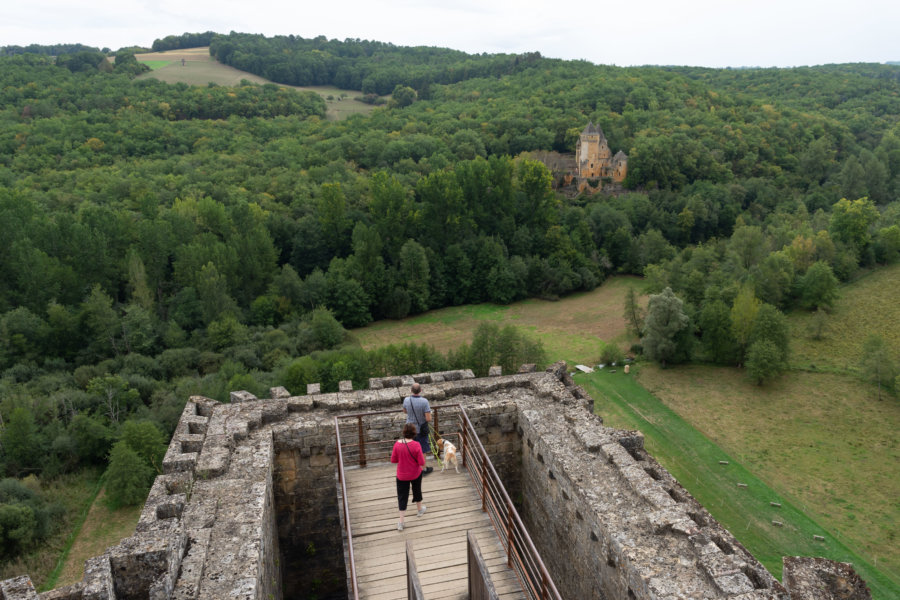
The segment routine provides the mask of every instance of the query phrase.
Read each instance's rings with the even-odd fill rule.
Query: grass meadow
[[[472,334],[482,321],[492,321],[503,326],[511,324],[541,340],[551,362],[562,359],[570,363],[596,363],[605,344],[614,342],[626,351],[632,340],[627,336],[623,314],[624,301],[629,285],[641,291],[644,285],[640,278],[620,276],[612,278],[593,291],[575,294],[558,301],[530,299],[510,305],[479,304],[439,309],[397,321],[381,321],[353,331],[354,336],[364,348],[369,349],[390,344],[425,343],[445,353],[471,341]]]
[[[900,588],[896,543],[888,528],[897,526],[898,499],[896,429],[877,424],[877,407],[868,406],[862,419],[850,418],[856,407],[824,400],[815,395],[835,383],[831,375],[808,393],[797,393],[810,381],[799,381],[762,401],[741,376],[703,366],[664,370],[642,363],[630,375],[604,370],[575,378],[595,400],[595,411],[603,416],[607,425],[643,431],[646,448],[770,571],[780,578],[783,555],[821,556],[853,564],[868,583],[876,600],[896,599]],[[880,439],[872,448],[861,452],[858,428],[868,424]],[[843,512],[849,507],[860,519],[835,514],[829,505]],[[791,393],[789,408],[779,405]],[[894,447],[882,455],[882,442]],[[813,540],[813,534],[825,537],[824,542]]]
[[[138,78],[155,78],[171,84],[178,83],[203,86],[213,83],[224,86],[237,86],[243,79],[259,84],[274,83],[267,79],[220,63],[210,56],[208,47],[202,47],[134,55],[138,61],[149,66],[152,70],[139,76]],[[372,111],[375,106],[352,99],[362,92],[344,90],[331,86],[286,86],[274,84],[303,91],[315,91],[326,101],[327,110],[326,117],[332,120],[340,120],[355,114],[366,114]],[[341,99],[341,94],[348,96]]]
[[[0,580],[27,574],[38,589],[52,589],[55,579],[53,575],[62,557],[79,533],[81,525],[91,505],[99,490],[100,471],[88,470],[62,476],[57,479],[41,485],[41,491],[45,496],[63,504],[65,511],[56,531],[36,550],[15,560],[0,565]]]
[[[630,376],[605,370],[575,377],[595,400],[595,408],[609,426],[642,430],[648,450],[775,575],[780,577],[783,555],[822,556],[853,563],[871,587],[875,600],[900,599],[900,446],[900,402],[894,396],[878,400],[875,387],[860,381],[854,371],[864,337],[875,330],[900,349],[900,305],[891,302],[891,294],[900,287],[900,266],[876,270],[842,289],[840,298],[828,318],[826,337],[818,343],[805,334],[810,314],[798,312],[789,316],[792,329],[792,371],[764,386],[752,385],[740,369],[691,364],[663,370],[649,363],[638,363]],[[542,340],[549,361],[596,364],[604,344],[613,343],[625,349],[634,341],[626,334],[622,308],[628,287],[644,290],[642,279],[615,276],[598,289],[556,301],[529,300],[506,306],[485,304],[446,308],[396,321],[382,321],[351,332],[364,349],[407,342],[430,344],[444,353],[468,342],[480,322],[514,325]],[[79,580],[84,561],[132,532],[141,509],[110,514],[100,498],[94,504],[66,560],[58,585]],[[5,573],[40,572],[23,563]],[[825,536],[824,543],[813,540],[813,535]]]
[[[143,506],[124,507],[116,510],[109,510],[105,497],[105,492],[101,491],[95,499],[77,537],[60,565],[56,587],[61,587],[82,580],[85,561],[89,558],[100,555],[109,547],[117,544],[123,539],[133,535]]]
[[[791,363],[793,367],[815,370],[856,371],[866,338],[873,333],[881,335],[893,350],[894,360],[900,364],[900,303],[897,298],[900,287],[900,263],[870,271],[854,282],[841,287],[840,296],[826,319],[824,334],[822,340],[813,340],[810,332],[813,326],[814,314],[806,311],[796,311],[788,317],[792,327]]]

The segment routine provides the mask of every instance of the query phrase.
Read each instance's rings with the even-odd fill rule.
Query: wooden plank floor
[[[383,463],[362,469],[354,468],[346,471],[347,486],[360,598],[367,600],[397,600],[406,597],[405,541],[411,540],[418,573],[426,600],[463,600],[468,598],[466,554],[466,530],[474,532],[497,592],[503,600],[525,599],[516,575],[506,566],[506,553],[490,522],[489,516],[481,511],[481,500],[464,468],[457,473],[451,469],[442,473],[437,469],[423,479],[423,503],[428,507],[425,515],[417,518],[415,504],[410,499],[403,532],[397,530],[398,512],[395,481],[396,465]]]

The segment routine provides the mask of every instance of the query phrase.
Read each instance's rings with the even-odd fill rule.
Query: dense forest
[[[647,316],[633,303],[629,321],[650,357],[665,363],[691,359],[745,365],[760,382],[771,376],[788,351],[784,309],[827,310],[841,281],[900,256],[900,67],[868,64],[782,69],[621,68],[528,55],[472,55],[439,48],[405,48],[377,42],[205,33],[157,39],[156,50],[207,43],[217,60],[288,85],[327,84],[395,98],[369,115],[329,122],[320,96],[275,85],[191,86],[133,78],[143,70],[128,51],[111,59],[85,46],[0,50],[0,364],[0,475],[50,477],[108,461],[149,478],[188,395],[201,394],[225,401],[233,388],[262,394],[273,384],[301,393],[311,381],[333,390],[341,379],[426,370],[542,360],[540,346],[511,330],[482,330],[471,344],[448,356],[414,345],[365,352],[349,343],[345,329],[452,305],[557,297],[596,286],[612,273],[645,274],[654,294]],[[624,189],[566,199],[550,171],[527,152],[571,150],[588,120],[601,125],[612,147],[630,155]],[[2,546],[12,554],[37,544],[54,509],[13,481],[0,484]],[[124,488],[122,502],[142,497]]]

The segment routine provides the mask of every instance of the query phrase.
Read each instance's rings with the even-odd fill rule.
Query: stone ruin
[[[870,598],[867,587],[849,565],[820,559],[786,558],[783,586],[644,449],[641,433],[607,428],[593,410],[593,401],[570,378],[562,362],[541,373],[525,366],[518,374],[502,375],[496,366],[488,377],[476,379],[470,370],[373,379],[366,390],[353,391],[349,381],[336,393],[319,393],[319,385],[310,385],[307,395],[293,396],[283,388],[273,388],[270,399],[258,399],[245,392],[233,392],[230,405],[194,396],[187,403],[133,535],[86,562],[81,582],[38,595],[27,575],[0,582],[0,600],[59,600],[348,598],[347,572],[337,497],[335,415],[399,409],[410,384],[420,382],[433,407],[459,403],[465,409],[512,498],[518,498],[520,513],[563,597],[612,600],[651,599],[813,600]],[[403,413],[382,415],[364,424],[367,440],[394,440],[403,422]]]

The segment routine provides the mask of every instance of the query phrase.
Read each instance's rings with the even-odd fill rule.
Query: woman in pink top
[[[426,511],[426,506],[422,504],[422,473],[425,463],[425,458],[420,444],[414,440],[417,430],[415,425],[411,423],[406,423],[402,432],[403,437],[394,443],[390,461],[397,464],[396,482],[399,508],[399,515],[398,530],[402,531],[404,527],[404,517],[407,506],[410,487],[411,485],[413,493],[413,500],[417,506],[417,516],[422,516]]]

